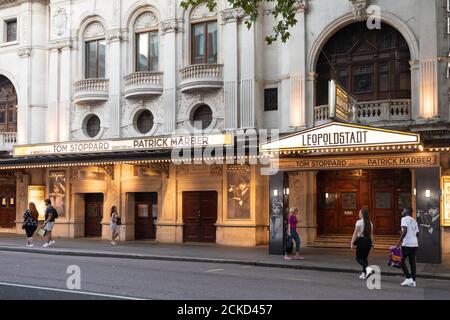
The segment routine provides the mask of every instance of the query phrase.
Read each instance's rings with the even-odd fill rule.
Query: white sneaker
[[[413,280],[412,279],[409,285],[408,283],[408,287],[416,287],[416,282]]]
[[[412,285],[414,281],[411,279],[405,279],[401,284],[401,286],[410,286]]]
[[[359,275],[359,279],[365,279],[365,275],[366,276],[364,272],[363,272]]]
[[[45,243],[43,246],[45,248],[47,248],[51,245],[49,243]]]
[[[50,245],[54,245],[56,243],[53,239],[51,242],[50,240]]]
[[[111,241],[111,245],[115,246],[116,244],[116,242],[115,241]]]
[[[26,245],[30,248],[33,248],[34,246],[34,244]]]

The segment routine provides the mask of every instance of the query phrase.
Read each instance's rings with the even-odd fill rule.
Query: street
[[[129,299],[194,300],[257,300],[354,299],[381,299],[398,300],[421,299],[450,299],[450,281],[418,279],[418,288],[400,288],[403,277],[382,276],[381,281],[381,290],[369,290],[364,281],[358,279],[358,274],[310,271],[275,268],[265,268],[239,265],[121,259],[60,256],[25,253],[2,252],[0,262],[0,299],[44,300],[49,299],[69,300],[74,299]],[[67,273],[68,266],[79,266],[81,290],[72,291],[67,288],[67,279],[72,275]]]

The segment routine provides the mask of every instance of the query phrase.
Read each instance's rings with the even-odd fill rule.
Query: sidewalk
[[[25,248],[25,236],[11,235],[0,235],[0,251],[26,252],[42,254],[111,258],[139,259],[173,261],[234,264],[264,267],[286,268],[321,271],[356,273],[360,272],[360,268],[355,261],[353,251],[341,249],[305,248],[301,249],[305,260],[297,260],[285,261],[282,256],[269,256],[267,246],[252,248],[228,247],[215,245],[191,244],[176,245],[168,244],[157,244],[153,242],[138,241],[130,242],[118,242],[118,246],[111,246],[109,241],[94,239],[56,239],[56,245],[48,249],[42,248],[43,238],[38,238],[35,242],[36,248]],[[418,264],[418,277],[422,278],[450,280],[450,261],[446,262],[440,265]],[[374,265],[380,266],[383,274],[391,276],[402,276],[401,270],[388,267],[387,262],[388,253],[383,251],[372,251],[369,262]]]

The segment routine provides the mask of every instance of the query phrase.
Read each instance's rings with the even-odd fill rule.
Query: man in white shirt
[[[405,208],[402,213],[401,228],[402,226],[402,234],[397,246],[402,248],[403,257],[402,262],[402,268],[405,275],[406,279],[401,285],[403,286],[416,287],[416,256],[418,248],[418,238],[419,232],[418,225],[416,221],[412,216],[412,208]],[[406,264],[406,258],[409,258],[409,262],[411,269],[411,273],[410,273]]]

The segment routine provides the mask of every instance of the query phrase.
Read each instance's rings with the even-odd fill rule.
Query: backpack
[[[59,215],[58,217],[58,213],[56,209],[52,207],[52,209],[53,209],[51,213],[53,218],[56,219],[58,219]]]

